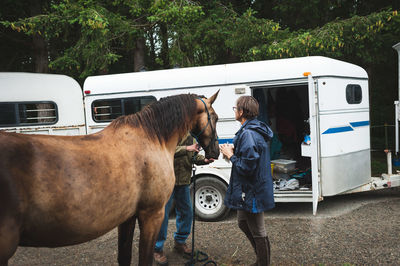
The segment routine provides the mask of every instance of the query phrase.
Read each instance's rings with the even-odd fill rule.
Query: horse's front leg
[[[124,266],[130,265],[131,263],[132,248],[132,244],[135,226],[136,220],[136,216],[133,216],[126,221],[120,225],[118,227],[118,261],[119,265]]]
[[[139,219],[140,234],[139,249],[139,266],[148,266],[152,265],[153,255],[156,238],[157,237],[162,223],[164,218],[164,207],[158,210],[144,210],[140,212],[138,217]]]

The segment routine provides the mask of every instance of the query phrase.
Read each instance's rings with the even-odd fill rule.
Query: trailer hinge
[[[314,102],[317,103],[318,103],[318,85],[316,80],[314,80]]]

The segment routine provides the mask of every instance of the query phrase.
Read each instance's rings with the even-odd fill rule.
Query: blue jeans
[[[190,192],[189,185],[178,185],[180,186],[175,186],[171,196],[165,208],[165,216],[159,233],[157,239],[155,246],[155,251],[159,252],[163,250],[164,242],[166,241],[167,235],[169,213],[173,202],[175,199],[176,225],[176,231],[174,234],[174,238],[176,242],[181,243],[185,243],[190,234],[193,216],[192,203],[191,205]]]

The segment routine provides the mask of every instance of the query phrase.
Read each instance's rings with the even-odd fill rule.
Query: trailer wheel
[[[196,215],[200,220],[209,221],[215,221],[222,220],[228,214],[229,210],[223,203],[227,189],[227,185],[216,177],[204,176],[206,177],[200,177],[196,179],[195,207],[195,211]]]

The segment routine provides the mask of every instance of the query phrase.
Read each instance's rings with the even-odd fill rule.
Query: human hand
[[[199,152],[200,150],[200,145],[198,144],[193,144],[189,146],[186,146],[186,150],[189,151],[194,152],[192,151],[196,152]]]
[[[224,157],[225,158],[227,158],[229,160],[233,155],[234,154],[233,151],[234,148],[233,145],[229,144],[221,144],[220,146],[220,150]]]

